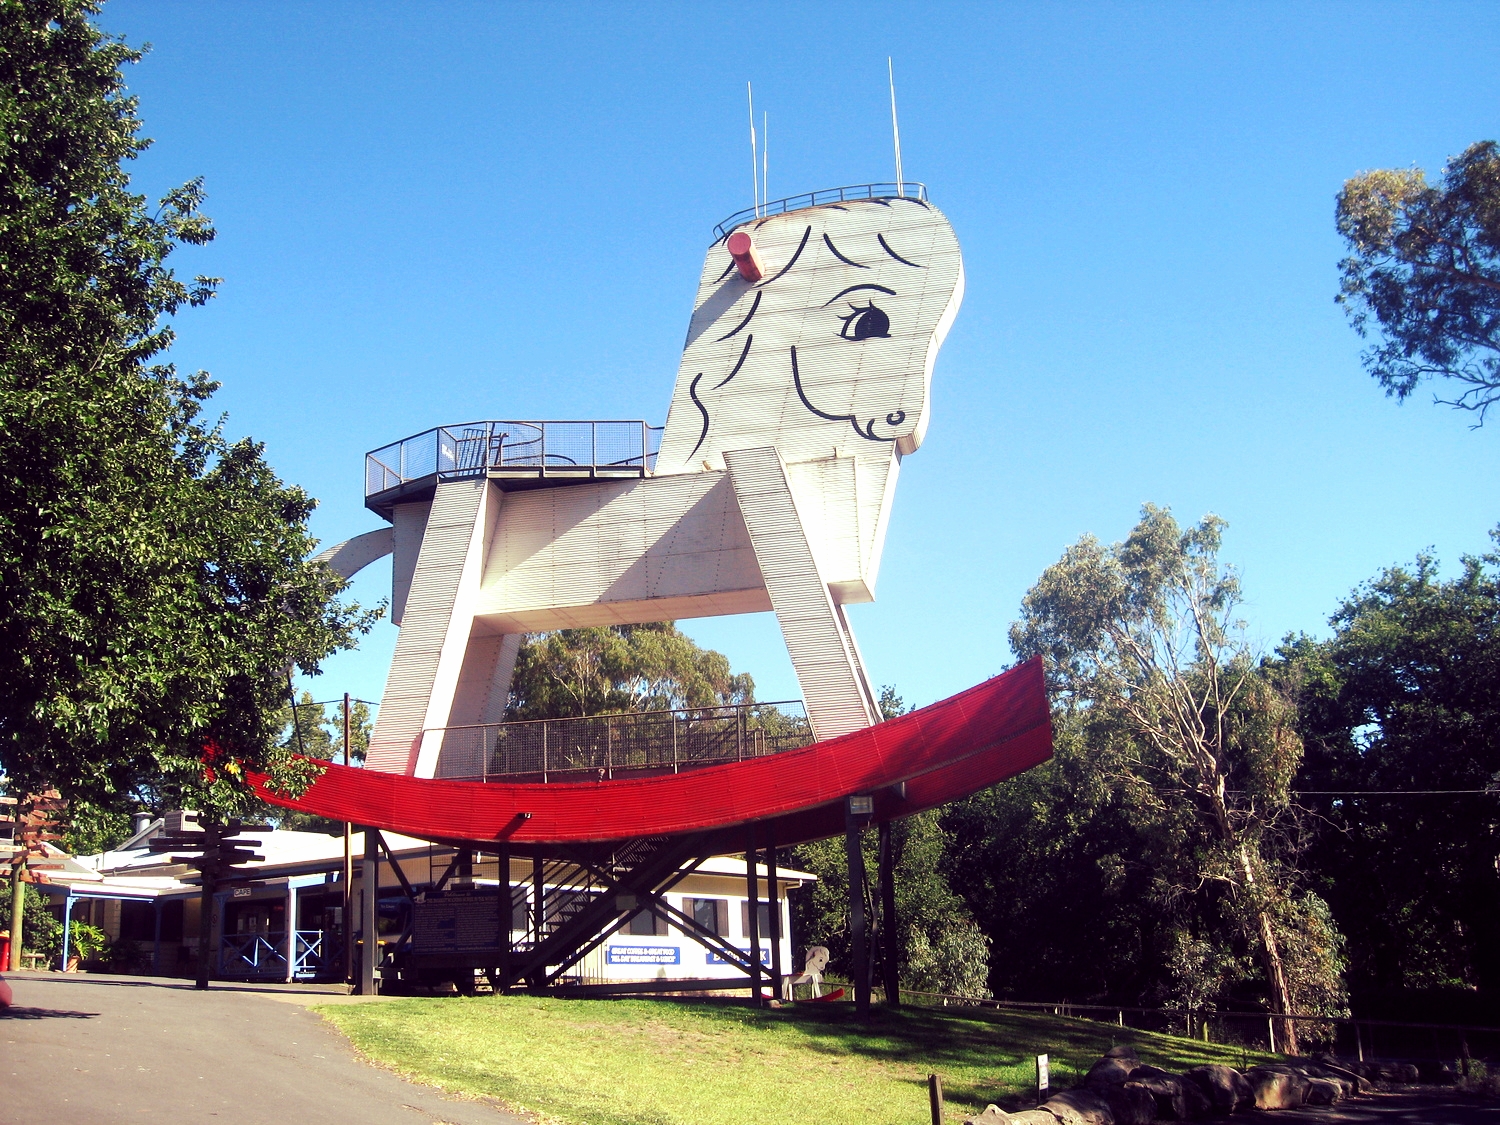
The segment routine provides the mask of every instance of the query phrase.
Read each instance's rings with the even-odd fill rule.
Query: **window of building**
[[[666,920],[652,910],[642,910],[630,919],[623,931],[633,936],[665,936],[668,932]]]
[[[684,898],[684,912],[691,916],[698,925],[719,936],[728,936],[729,930],[728,900],[713,898]]]
[[[760,903],[757,918],[757,934],[762,941],[771,937],[770,903]],[[740,910],[741,934],[748,939],[749,935],[749,901],[741,901]],[[780,937],[779,932],[776,937]]]

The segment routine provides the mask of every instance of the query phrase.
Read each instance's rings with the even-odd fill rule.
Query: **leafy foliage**
[[[1348,179],[1338,197],[1335,221],[1353,253],[1342,262],[1341,303],[1362,336],[1373,318],[1386,339],[1365,353],[1365,365],[1391,396],[1405,400],[1425,378],[1450,379],[1464,389],[1447,404],[1476,413],[1481,425],[1490,406],[1500,399],[1500,151],[1492,140],[1474,144],[1447,163],[1440,184],[1429,185],[1422,170],[1376,170]]]
[[[728,659],[717,651],[701,649],[669,621],[650,624],[573,629],[529,636],[517,656],[508,717],[520,720],[580,716],[648,710],[701,708],[754,702],[754,680],[747,674],[733,674]]]
[[[45,954],[48,958],[60,955],[62,939],[62,925],[50,912],[48,898],[29,883],[23,883],[24,900],[22,908],[23,928],[23,947],[27,951]],[[8,880],[4,892],[0,894],[0,930],[10,932],[12,919],[12,888]]]
[[[1460,574],[1444,581],[1432,553],[1423,553],[1411,567],[1391,567],[1353,593],[1331,618],[1335,633],[1325,642],[1290,637],[1279,650],[1281,673],[1298,692],[1301,731],[1309,751],[1300,782],[1308,790],[1353,792],[1497,789],[1500,769],[1500,550],[1463,558]],[[1494,795],[1304,796],[1328,825],[1307,859],[1349,937],[1353,978],[1360,989],[1500,988],[1500,880],[1495,867],[1500,824]]]
[[[1116,877],[1125,877],[1125,864],[1141,864],[1150,900],[1165,920],[1179,958],[1192,941],[1215,940],[1223,956],[1233,956],[1236,946],[1256,956],[1272,1011],[1301,1011],[1338,995],[1337,959],[1325,941],[1330,957],[1292,974],[1285,954],[1289,943],[1307,946],[1305,929],[1327,917],[1296,883],[1301,828],[1290,806],[1289,787],[1302,755],[1292,704],[1258,665],[1243,638],[1238,577],[1217,562],[1224,522],[1213,516],[1183,530],[1166,510],[1147,505],[1127,540],[1108,548],[1086,536],[1046,570],[1024,599],[1022,618],[1011,630],[1012,648],[1020,658],[1046,656],[1060,723],[1073,741],[1073,768],[1087,778],[1099,811],[1128,833]],[[1281,1034],[1296,1049],[1289,1021]]]
[[[148,146],[120,69],[141,55],[89,23],[97,8],[84,0],[4,1],[0,14],[0,401],[0,744],[0,764],[16,790],[57,786],[67,797],[110,809],[133,799],[191,804],[214,816],[249,806],[244,769],[265,769],[281,787],[296,791],[314,775],[279,745],[273,718],[291,664],[309,671],[371,624],[372,616],[336,601],[344,582],[325,567],[305,561],[314,545],[306,526],[314,501],[276,478],[253,440],[231,441],[199,415],[216,386],[202,371],[185,378],[161,358],[172,342],[171,315],[212,297],[217,279],[180,280],[166,262],[179,246],[205,245],[213,236],[199,180],[170,191],[155,210],[131,190],[124,164]]]

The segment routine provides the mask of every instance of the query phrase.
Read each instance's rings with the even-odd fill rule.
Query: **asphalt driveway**
[[[219,985],[203,993],[176,979],[44,973],[6,974],[15,994],[15,1007],[0,1011],[0,1122],[94,1125],[142,1121],[222,1122],[231,1125],[524,1125],[524,1119],[487,1103],[456,1099],[412,1083],[359,1059],[343,1037],[304,1004],[338,999],[327,994]]]

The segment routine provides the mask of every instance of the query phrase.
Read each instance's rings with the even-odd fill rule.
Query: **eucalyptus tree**
[[[1364,353],[1365,365],[1390,395],[1402,401],[1427,379],[1446,380],[1456,388],[1454,397],[1437,401],[1474,413],[1481,426],[1489,409],[1500,397],[1500,150],[1494,141],[1481,141],[1449,161],[1436,185],[1418,168],[1367,171],[1348,180],[1337,197],[1336,222],[1352,253],[1343,260],[1340,301],[1361,336],[1376,325],[1384,340]]]
[[[1196,899],[1198,917],[1218,920],[1258,962],[1271,1011],[1282,1013],[1311,1009],[1327,1014],[1340,1003],[1338,942],[1321,901],[1299,890],[1295,865],[1301,839],[1289,789],[1302,755],[1294,706],[1266,676],[1245,638],[1238,576],[1217,561],[1224,522],[1213,515],[1184,530],[1166,510],[1149,505],[1126,540],[1108,548],[1089,535],[1067,549],[1028,592],[1010,638],[1017,657],[1045,656],[1060,727],[1069,733],[1085,776],[1116,793],[1129,811],[1139,845],[1130,858],[1151,868],[1153,895],[1166,908]],[[1231,979],[1235,943],[1203,943],[1205,935],[1182,933],[1172,960],[1207,981]],[[1280,1043],[1285,1051],[1298,1046],[1294,1023],[1281,1020]]]

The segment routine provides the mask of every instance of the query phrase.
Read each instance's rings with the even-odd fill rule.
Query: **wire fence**
[[[1123,1028],[1164,1033],[1225,1045],[1277,1052],[1285,1045],[1285,1035],[1276,1026],[1284,1021],[1298,1026],[1299,1051],[1318,1050],[1363,1061],[1378,1058],[1457,1060],[1472,1058],[1500,1059],[1500,1027],[1418,1022],[1308,1014],[1280,1015],[1264,1011],[1197,1010],[978,998],[902,989],[901,998],[932,1006],[966,1006],[1034,1012],[1107,1023]]]

